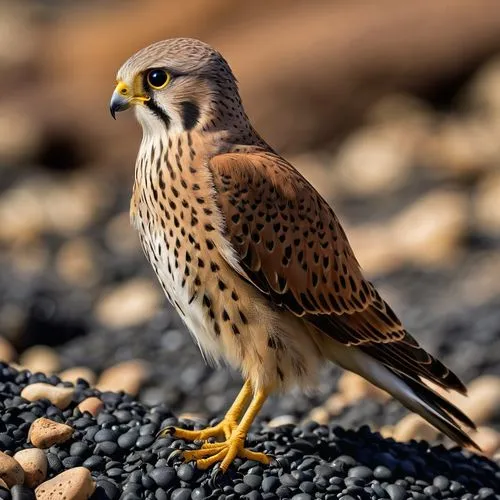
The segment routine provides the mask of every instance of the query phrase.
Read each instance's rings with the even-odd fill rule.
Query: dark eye
[[[170,79],[170,74],[163,70],[159,69],[155,69],[150,71],[147,75],[147,82],[151,88],[155,90],[159,90],[165,87],[169,83]]]

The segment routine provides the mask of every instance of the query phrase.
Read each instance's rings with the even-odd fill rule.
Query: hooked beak
[[[122,82],[118,82],[112,96],[110,103],[110,110],[111,116],[115,119],[115,114],[118,112],[124,111],[134,104],[143,104],[151,98],[145,96],[137,95],[137,96],[133,94],[130,88],[126,83]]]

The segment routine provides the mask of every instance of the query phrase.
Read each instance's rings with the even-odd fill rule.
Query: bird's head
[[[157,131],[159,127],[167,128],[168,132],[180,132],[197,128],[223,128],[228,117],[244,117],[235,79],[227,63],[219,53],[208,45],[200,41],[192,39],[180,38],[158,42],[141,50],[128,59],[118,71],[116,87],[110,103],[110,110],[113,118],[117,112],[133,107],[137,117],[145,132]]]

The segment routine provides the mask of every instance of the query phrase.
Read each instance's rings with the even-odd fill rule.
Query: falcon
[[[180,38],[161,41],[142,49],[126,61],[117,73],[117,81],[110,105],[111,116],[132,107],[144,133],[135,165],[135,179],[130,208],[131,222],[138,231],[142,247],[166,295],[184,321],[207,361],[218,365],[225,362],[239,370],[246,382],[220,424],[197,431],[169,427],[161,431],[185,440],[205,441],[200,449],[184,451],[183,457],[203,470],[217,463],[225,472],[236,456],[268,464],[271,457],[245,448],[245,439],[252,423],[269,394],[297,385],[305,389],[315,386],[320,366],[329,361],[356,373],[386,391],[460,445],[477,447],[463,428],[475,425],[464,413],[424,382],[429,381],[442,388],[466,394],[466,387],[452,371],[419,346],[369,280],[365,279],[335,212],[306,179],[259,136],[244,111],[235,77],[222,55],[202,41]]]

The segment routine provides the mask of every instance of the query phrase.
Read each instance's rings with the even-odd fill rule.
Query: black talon
[[[180,450],[175,450],[167,457],[166,461],[168,466],[172,465],[173,461],[174,460],[178,457],[183,455],[183,452]]]
[[[168,434],[173,435],[175,434],[175,427],[171,426],[161,429],[158,433],[157,433],[155,438],[158,439]]]

